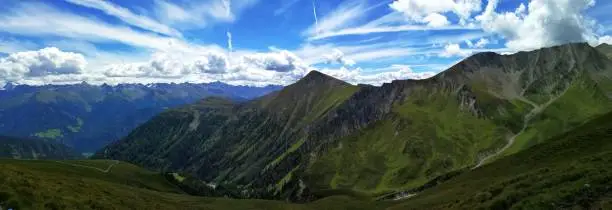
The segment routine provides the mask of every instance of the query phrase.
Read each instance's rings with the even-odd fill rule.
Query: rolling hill
[[[242,101],[261,96],[281,88],[277,86],[260,87],[234,86],[218,82],[206,84],[155,84],[143,85],[139,84],[99,85],[101,86],[86,84],[33,86],[8,84],[0,93],[0,134],[25,138],[38,138],[65,144],[82,153],[92,153],[113,141],[122,138],[139,125],[166,109],[192,103],[207,96],[222,96],[238,101]]]
[[[612,110],[612,61],[598,50],[584,43],[576,43],[509,55],[501,55],[494,53],[478,53],[430,79],[393,81],[379,87],[363,85],[354,86],[315,71],[282,90],[248,102],[237,103],[217,98],[210,98],[193,105],[166,111],[136,129],[125,138],[99,151],[94,157],[123,160],[156,171],[188,173],[207,182],[218,183],[230,183],[259,191],[245,197],[269,197],[302,201],[338,193],[378,195],[415,188],[449,172],[472,167],[480,167],[505,156],[517,153],[570,130],[594,118]]]
[[[307,204],[292,204],[280,201],[250,200],[237,200],[222,198],[211,198],[191,196],[186,194],[166,180],[161,174],[148,171],[124,162],[108,160],[50,161],[32,161],[0,159],[0,208],[5,209],[11,208],[16,209],[229,209],[293,209],[298,210],[321,209],[378,209],[380,204],[344,197],[333,197]]]

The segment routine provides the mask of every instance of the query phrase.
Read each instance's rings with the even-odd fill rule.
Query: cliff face
[[[599,51],[585,44],[571,44],[510,55],[500,55],[493,53],[480,53],[472,56],[430,79],[394,81],[380,87],[366,86],[353,86],[315,71],[280,91],[246,103],[202,103],[166,112],[135,130],[126,138],[98,153],[97,157],[119,159],[159,170],[189,172],[207,181],[235,183],[253,189],[263,189],[267,193],[282,198],[304,199],[322,189],[346,189],[372,193],[380,193],[418,186],[439,175],[458,169],[486,163],[504,155],[515,153],[570,129],[593,117],[612,110],[610,98],[612,89],[612,61]]]

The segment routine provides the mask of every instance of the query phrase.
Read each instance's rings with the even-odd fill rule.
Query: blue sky
[[[288,84],[300,78],[309,71],[315,69],[352,83],[366,83],[376,85],[398,79],[420,79],[430,77],[474,53],[485,51],[510,53],[572,42],[612,43],[612,19],[608,11],[612,11],[612,2],[600,0],[389,0],[199,0],[192,1],[146,0],[133,1],[113,0],[59,0],[47,1],[25,0],[5,0],[0,11],[0,85],[7,82],[37,84],[90,82],[98,83],[207,82],[217,81],[249,85]]]

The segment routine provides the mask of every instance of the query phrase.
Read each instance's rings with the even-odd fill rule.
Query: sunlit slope
[[[499,158],[528,148],[576,127],[589,120],[612,110],[612,104],[610,100],[612,63],[609,59],[587,44],[571,44],[561,46],[503,56],[492,53],[483,53],[472,56],[431,79],[418,81],[397,81],[380,88],[378,95],[389,95],[385,99],[394,98],[392,103],[380,99],[366,103],[348,103],[338,108],[337,115],[350,115],[342,117],[333,116],[319,126],[320,131],[308,141],[340,139],[331,146],[321,147],[304,176],[317,188],[350,189],[376,194],[417,187],[434,178],[448,172],[487,163]],[[382,110],[386,106],[389,111],[369,112],[368,115],[380,115],[377,120],[355,123],[354,119],[359,119],[362,110]],[[334,130],[336,124],[343,124],[347,127],[363,127],[356,132],[345,132]]]
[[[576,43],[509,55],[490,53],[475,54],[436,76],[423,80],[400,80],[380,86],[354,86],[315,71],[284,89],[251,102],[199,108],[196,113],[193,107],[168,111],[137,129],[126,138],[98,153],[97,157],[125,160],[154,170],[187,172],[207,182],[232,183],[257,192],[247,196],[301,200],[310,200],[323,196],[340,193],[367,195],[377,195],[417,187],[438,176],[460,169],[484,165],[504,156],[521,151],[574,128],[589,120],[612,110],[612,61],[598,50],[584,43]]]
[[[568,132],[543,143],[463,174],[449,181],[406,200],[390,209],[532,209],[612,209],[612,151],[612,114],[607,114]]]

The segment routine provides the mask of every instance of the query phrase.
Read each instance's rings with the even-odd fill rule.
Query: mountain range
[[[98,151],[91,160],[18,160],[0,159],[0,187],[0,204],[0,208],[77,209],[357,209],[612,209],[612,120],[611,82],[612,61],[607,53],[612,47],[604,45],[594,48],[586,44],[576,43],[509,55],[481,53],[472,56],[430,79],[393,81],[379,87],[364,85],[355,86],[315,71],[283,89],[249,101],[212,96],[191,104],[165,110],[121,139]]]
[[[168,176],[146,170],[125,162],[106,160],[41,161],[0,159],[0,186],[6,186],[0,189],[0,207],[20,209],[204,209],[320,209],[349,210],[362,209],[367,210],[426,209],[612,209],[612,169],[612,113],[608,113],[542,143],[477,168],[454,171],[434,179],[419,188],[393,195],[382,196],[390,199],[378,199],[353,193],[335,192],[315,201],[306,203],[290,203],[283,201],[194,196],[173,183],[185,183],[188,178],[173,173]]]
[[[296,201],[308,201],[329,195],[346,193],[373,196],[381,196],[416,189],[431,181],[457,171],[480,167],[546,142],[612,110],[612,61],[609,56],[610,46],[604,45],[594,48],[585,43],[575,43],[506,55],[487,52],[473,55],[432,78],[421,80],[397,80],[379,87],[366,85],[355,86],[318,72],[313,71],[297,82],[278,91],[250,101],[239,102],[217,97],[210,97],[191,105],[165,111],[132,131],[129,135],[97,152],[93,157],[126,161],[156,171],[185,173],[210,183],[233,184],[256,192],[244,197],[289,199]]]
[[[208,96],[222,96],[235,101],[243,101],[264,95],[281,88],[280,86],[253,87],[245,86],[235,86],[217,82],[205,84],[192,84],[188,83],[174,84],[154,84],[144,85],[140,84],[98,85],[92,85],[84,83],[71,85],[52,85],[36,86],[8,84],[0,92],[0,134],[17,137],[41,139],[65,144],[81,153],[92,153],[106,145],[125,136],[134,128],[166,109],[189,104]]]

